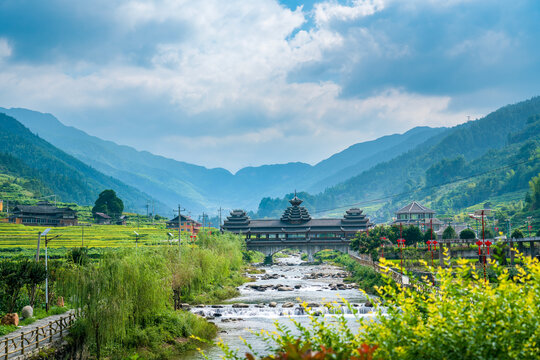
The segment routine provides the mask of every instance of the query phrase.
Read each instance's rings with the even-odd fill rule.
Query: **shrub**
[[[470,229],[465,229],[461,231],[459,236],[461,240],[462,239],[475,239],[476,237],[476,235],[474,231]]]
[[[540,352],[540,308],[536,302],[540,289],[540,265],[538,260],[518,255],[521,265],[516,267],[515,275],[510,275],[508,270],[492,262],[491,267],[497,283],[484,282],[474,267],[460,259],[457,268],[444,268],[433,269],[439,285],[436,289],[426,281],[422,287],[405,288],[388,284],[377,289],[380,297],[371,301],[381,303],[375,319],[358,317],[360,324],[358,331],[353,331],[343,315],[339,315],[331,321],[325,321],[324,317],[310,316],[310,325],[303,325],[293,320],[297,331],[293,332],[285,326],[276,323],[277,332],[260,334],[268,343],[270,351],[279,356],[291,348],[322,352],[331,348],[332,352],[319,359],[343,359],[362,358],[359,351],[362,347],[374,350],[366,359],[537,359]],[[242,359],[236,352],[221,344],[226,359]],[[249,359],[265,356],[256,354],[245,357]],[[301,359],[292,355],[289,359]]]

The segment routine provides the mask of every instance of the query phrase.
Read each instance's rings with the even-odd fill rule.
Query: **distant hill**
[[[115,190],[123,200],[128,210],[142,210],[148,199],[153,199],[148,195],[114,178],[103,174],[72,156],[67,154],[33,133],[27,128],[15,119],[0,112],[0,172],[30,180],[34,180],[33,189],[41,193],[54,192],[62,201],[73,202],[83,205],[89,205],[93,203],[101,191],[109,188]],[[156,202],[157,209],[161,211],[166,209],[162,203]]]
[[[361,172],[383,161],[390,159],[407,151],[426,139],[440,134],[445,128],[436,129],[425,127],[413,129],[402,135],[396,134],[354,145],[313,166],[301,162],[244,168],[233,174],[222,168],[211,169],[181,161],[177,161],[97,138],[75,128],[64,125],[52,115],[24,109],[6,109],[0,108],[0,112],[4,112],[16,118],[37,134],[61,149],[98,170],[140,190],[163,202],[170,208],[175,208],[179,204],[195,213],[202,211],[215,211],[218,207],[255,209],[261,198],[271,196],[280,196],[295,189],[302,190],[318,191],[335,184]]]
[[[306,202],[311,211],[325,212],[359,202],[380,198],[379,204],[388,203],[388,196],[395,194],[405,194],[393,200],[395,202],[426,198],[442,210],[455,209],[475,202],[480,202],[488,196],[526,188],[529,176],[537,170],[538,159],[533,156],[532,164],[528,163],[511,167],[508,176],[503,172],[490,177],[497,178],[497,182],[489,182],[489,177],[480,185],[478,178],[465,183],[465,187],[446,195],[444,199],[434,200],[436,189],[422,191],[418,190],[426,187],[426,173],[429,168],[433,172],[437,164],[447,161],[446,167],[453,163],[457,167],[454,172],[439,173],[436,177],[442,182],[472,175],[500,166],[528,160],[532,153],[538,153],[538,139],[540,124],[535,120],[540,112],[540,96],[529,100],[503,107],[478,120],[469,122],[440,132],[437,137],[431,137],[411,150],[388,161],[379,163],[367,170],[316,195],[305,194]],[[261,217],[272,212],[273,214],[286,198],[272,199],[266,198],[261,201],[258,212]],[[394,211],[386,205],[380,212],[371,215],[380,220],[388,220]],[[467,191],[467,186],[482,187],[482,192]],[[437,185],[428,182],[428,186]],[[469,201],[464,194],[469,194]],[[462,160],[455,159],[462,156]]]

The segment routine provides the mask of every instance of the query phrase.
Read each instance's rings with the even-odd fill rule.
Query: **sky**
[[[452,126],[484,115],[504,105],[540,95],[540,1],[512,0],[372,0],[324,1],[231,0],[169,1],[96,0],[90,1],[56,0],[42,1],[0,0],[0,107],[20,107],[51,113],[64,123],[99,137],[186,162],[236,171],[245,166],[301,161],[313,164],[353,144],[419,126]]]

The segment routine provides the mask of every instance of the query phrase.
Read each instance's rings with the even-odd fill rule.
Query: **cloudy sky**
[[[96,0],[90,1],[54,0],[44,1],[0,0],[0,107],[23,107],[54,114],[63,122],[100,137],[177,159],[211,167],[221,166],[234,171],[243,166],[294,161],[314,163],[354,143],[405,130],[418,125],[449,126],[483,115],[501,106],[540,94],[540,2],[515,0],[392,0],[304,1],[250,0],[150,1]]]

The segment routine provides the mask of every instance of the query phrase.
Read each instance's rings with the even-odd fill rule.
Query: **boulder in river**
[[[287,302],[283,304],[282,307],[283,308],[290,308],[294,307],[294,303],[290,302]]]
[[[302,287],[300,286],[302,285],[298,284],[294,286],[295,289],[299,289]]]
[[[279,291],[293,291],[294,289],[290,287],[286,286],[281,286],[276,289]]]
[[[273,308],[277,307],[277,303],[275,302],[271,302],[270,301],[269,306]]]
[[[249,308],[249,304],[241,303],[237,303],[232,305],[232,308]]]

